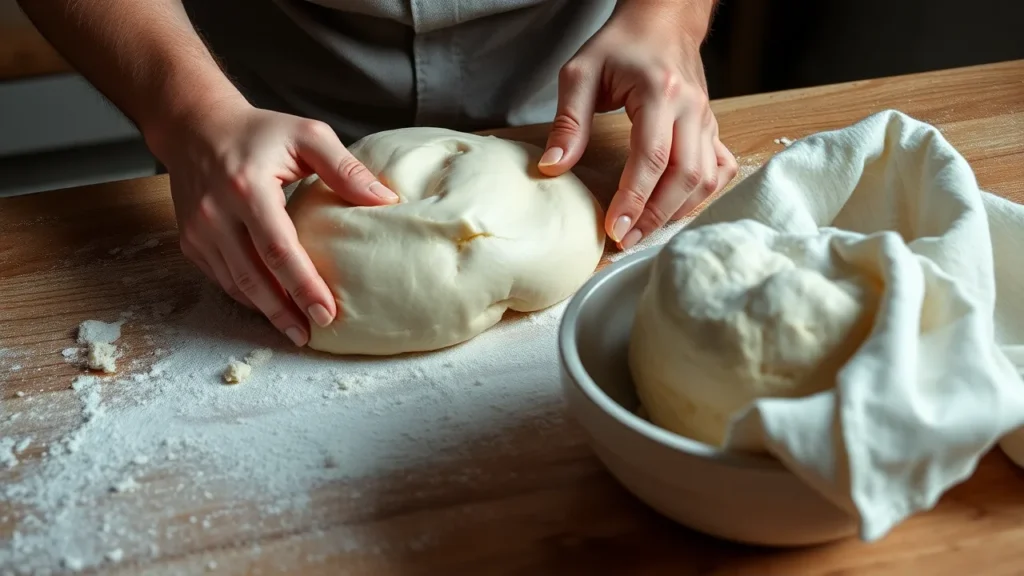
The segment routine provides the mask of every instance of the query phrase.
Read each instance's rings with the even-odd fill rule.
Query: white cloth
[[[728,441],[730,448],[767,450],[818,491],[859,519],[861,539],[875,541],[911,514],[931,508],[946,490],[970,476],[980,457],[1006,434],[1024,425],[1024,287],[1024,207],[979,190],[971,167],[936,128],[889,110],[841,130],[822,133],[793,144],[706,209],[689,226],[750,218],[783,232],[830,234],[835,255],[873,273],[885,288],[873,332],[840,373],[834,390],[801,399],[760,399],[733,420]],[[1015,439],[1024,442],[1024,428]]]

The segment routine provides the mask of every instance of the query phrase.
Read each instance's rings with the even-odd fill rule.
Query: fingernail
[[[300,328],[292,326],[286,329],[285,332],[289,339],[291,339],[296,346],[303,346],[306,342],[306,338],[304,332]]]
[[[538,166],[550,166],[558,163],[562,158],[564,154],[564,150],[561,148],[556,146],[547,149],[543,154],[538,162]]]
[[[632,219],[628,216],[624,215],[617,218],[614,223],[611,232],[612,241],[621,242],[628,231],[629,233],[632,223]]]
[[[397,194],[379,182],[374,182],[369,186],[369,191],[383,200],[390,202],[397,201],[399,198]]]
[[[329,312],[322,304],[316,303],[310,305],[307,310],[310,317],[319,327],[326,327],[333,321],[333,319]]]
[[[642,238],[642,232],[638,229],[634,229],[628,232],[623,239],[620,244],[621,250],[627,250],[631,248],[639,242]]]

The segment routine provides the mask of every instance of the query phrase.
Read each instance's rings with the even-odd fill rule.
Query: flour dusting
[[[133,321],[91,324],[78,331],[98,340],[131,340],[133,331],[147,330],[151,353],[124,360],[118,375],[85,374],[69,379],[70,391],[57,401],[31,396],[3,402],[4,411],[21,402],[19,411],[0,418],[0,499],[11,503],[8,516],[0,518],[0,534],[10,528],[10,539],[0,539],[0,573],[30,574],[64,570],[88,570],[184,549],[180,543],[227,522],[240,534],[289,529],[299,518],[316,514],[309,506],[318,488],[428,464],[440,464],[458,458],[471,444],[493,443],[495,451],[514,449],[501,443],[501,430],[535,420],[545,428],[563,417],[556,343],[557,325],[565,304],[505,323],[460,346],[433,353],[386,359],[349,359],[293,348],[259,317],[236,306],[214,288],[208,286],[192,309],[177,317],[167,317],[173,306],[151,305]],[[66,417],[75,412],[77,424],[55,437],[27,433],[29,423]],[[244,384],[225,387],[220,376],[231,358],[243,358],[254,368]],[[80,356],[80,349],[71,345],[62,352],[70,362]],[[173,522],[183,514],[196,522]],[[351,491],[353,502],[363,496]]]
[[[120,338],[123,321],[110,323],[94,320],[86,320],[79,325],[77,333],[77,343],[84,346],[91,344],[111,344]]]

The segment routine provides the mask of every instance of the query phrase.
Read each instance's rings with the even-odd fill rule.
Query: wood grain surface
[[[350,485],[327,486],[317,496],[318,522],[242,535],[230,522],[185,538],[156,557],[128,557],[110,573],[177,574],[203,572],[215,563],[218,573],[385,574],[745,574],[761,575],[862,574],[1024,574],[1024,475],[997,451],[985,456],[973,478],[950,491],[934,510],[910,519],[881,542],[868,545],[853,540],[807,549],[771,550],[730,544],[697,534],[655,515],[618,486],[591,454],[579,429],[567,418],[543,426],[525,417],[503,435],[516,449],[498,454],[470,447],[456,464],[368,480],[376,497],[357,506],[344,497]],[[77,371],[52,353],[33,355],[31,351],[60,349],[70,341],[71,329],[83,319],[116,315],[134,300],[197,294],[197,274],[181,257],[165,176],[0,200],[0,348],[27,351],[21,371],[0,374],[4,404],[20,401],[16,393],[70,406],[65,419],[32,424],[35,437],[54,438],[80,416],[72,409],[68,381]],[[783,147],[774,141],[845,126],[879,110],[894,108],[936,125],[970,162],[983,188],[1024,203],[1024,65],[1023,61],[717,101],[714,105],[725,143],[738,155],[744,177]],[[606,195],[612,190],[628,149],[628,119],[617,114],[599,117],[581,172]],[[125,260],[107,252],[144,236],[159,238],[159,245]],[[0,502],[0,539],[11,538],[22,512]],[[354,531],[381,544],[388,554],[348,549],[343,540]],[[496,131],[504,136],[543,144],[547,129],[538,126]],[[454,471],[468,463],[483,471],[475,483],[460,482]],[[172,505],[163,522],[188,523],[188,504]],[[437,536],[427,546],[406,545],[427,529]],[[19,467],[22,472],[38,464],[39,454],[30,450]],[[160,280],[145,278],[156,267],[171,272]],[[141,340],[132,343],[133,355],[149,353]],[[0,423],[0,436],[23,424]],[[119,281],[128,275],[142,279],[129,285]],[[0,483],[14,473],[0,469]],[[427,486],[416,479],[427,475],[433,479]]]
[[[72,72],[73,70],[67,63],[36,29],[27,23],[16,22],[7,25],[0,23],[0,81],[25,79],[33,77]]]

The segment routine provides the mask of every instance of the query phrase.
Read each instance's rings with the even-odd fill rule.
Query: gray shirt
[[[558,69],[608,20],[615,0],[221,0],[185,0],[191,18],[229,74],[255,105],[327,121],[347,144],[371,132],[412,125],[442,126],[466,131],[550,121],[556,109]]]

